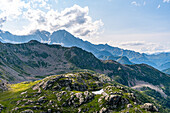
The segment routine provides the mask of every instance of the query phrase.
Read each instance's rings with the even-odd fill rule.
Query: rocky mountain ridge
[[[167,75],[150,66],[145,64],[127,65],[123,65],[115,61],[111,60],[102,61],[98,59],[91,53],[76,47],[67,48],[59,45],[52,45],[44,44],[34,40],[23,44],[18,44],[0,43],[0,78],[9,82],[14,83],[23,81],[28,80],[35,80],[43,78],[50,75],[60,74],[64,73],[77,71],[82,70],[86,70],[86,69],[95,71],[101,73],[103,73],[114,79],[116,81],[122,84],[129,86],[134,86],[138,84],[138,81],[142,81],[160,87],[168,96],[170,93],[170,83],[170,79],[169,75]]]
[[[114,58],[110,60],[114,60],[116,59],[112,56],[121,57],[123,57],[124,56],[126,57],[131,61],[129,62],[124,62],[124,59],[121,60],[121,59],[115,61],[121,62],[119,63],[131,64],[130,62],[133,62],[133,63],[138,64],[144,63],[152,66],[156,68],[161,70],[166,68],[167,70],[167,64],[170,60],[170,53],[164,53],[149,55],[143,53],[143,54],[133,51],[121,49],[116,47],[109,46],[108,44],[102,44],[96,45],[91,43],[87,41],[84,41],[74,36],[68,32],[64,30],[62,30],[56,31],[51,34],[49,32],[45,31],[41,31],[37,30],[27,35],[20,36],[14,35],[6,31],[6,32],[1,30],[0,33],[0,41],[6,43],[6,42],[15,43],[25,43],[31,40],[36,40],[43,43],[54,44],[58,44],[62,45],[66,47],[70,47],[75,46],[79,47],[85,50],[93,53],[96,57],[100,58],[100,56]]]

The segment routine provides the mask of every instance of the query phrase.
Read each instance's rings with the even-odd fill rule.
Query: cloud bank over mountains
[[[150,54],[154,54],[162,52],[170,52],[170,48],[169,47],[170,43],[169,42],[165,43],[160,43],[160,44],[152,42],[141,41],[137,41],[121,42],[121,43],[110,41],[112,42],[109,42],[110,45],[115,46],[129,50],[135,50],[137,52]]]
[[[77,36],[87,36],[96,35],[101,26],[103,26],[103,24],[101,20],[98,20],[93,22],[91,17],[87,15],[89,11],[88,7],[85,7],[83,8],[77,5],[72,6],[74,7],[67,8],[60,12],[56,11],[52,9],[47,12],[46,13],[40,10],[29,9],[28,11],[24,13],[25,18],[29,20],[31,23],[28,28],[30,29],[29,31],[33,29],[48,30],[46,31],[52,32],[61,29],[65,29],[74,34]]]
[[[25,25],[23,25],[23,29],[21,30],[12,31],[13,33],[18,34],[27,34],[36,29],[45,30],[51,32],[61,29],[65,29],[77,36],[91,36],[100,33],[100,28],[104,25],[102,21],[100,20],[93,21],[91,17],[88,15],[89,11],[89,9],[86,5],[86,7],[80,7],[79,5],[75,5],[71,7],[63,9],[61,12],[59,12],[50,7],[53,7],[48,3],[52,0],[31,0],[27,1],[17,0],[9,0],[3,1],[5,0],[0,0],[0,27],[2,27],[3,23],[6,21],[17,20],[18,18],[22,18],[23,20],[28,21],[29,24]]]

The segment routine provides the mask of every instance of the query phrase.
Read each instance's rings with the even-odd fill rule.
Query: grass
[[[13,103],[19,100],[20,98],[20,96],[21,92],[22,92],[30,88],[34,85],[41,81],[40,79],[39,81],[31,82],[23,82],[21,83],[8,85],[9,88],[10,86],[10,89],[9,90],[2,93],[0,93],[0,103],[6,107],[8,108],[4,111],[2,113],[10,112],[10,111],[16,103]]]
[[[10,91],[15,92],[23,91],[28,89],[32,86],[40,82],[42,80],[37,80],[39,81],[31,82],[24,82],[16,84],[9,85],[10,89]]]

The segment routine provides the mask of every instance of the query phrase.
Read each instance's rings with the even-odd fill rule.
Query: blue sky
[[[38,29],[45,30],[52,32],[59,29],[65,29],[73,34],[78,37],[96,44],[103,43],[107,43],[111,45],[140,52],[150,53],[161,52],[165,52],[170,51],[170,0],[0,0],[0,25],[1,29],[8,31],[15,34],[28,34],[30,31]]]

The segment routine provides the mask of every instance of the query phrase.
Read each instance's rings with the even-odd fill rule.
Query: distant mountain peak
[[[59,33],[65,36],[63,37],[66,37],[66,35],[74,36],[72,34],[65,30],[56,30],[58,31],[54,31],[53,34],[55,33]]]
[[[6,31],[0,29],[0,33],[5,33],[12,34],[10,32]]]
[[[32,40],[27,43],[31,44],[40,44],[40,42],[36,40]]]
[[[29,33],[32,34],[37,34],[46,33],[50,34],[51,33],[45,30],[41,30],[37,29],[38,30],[34,30]]]

